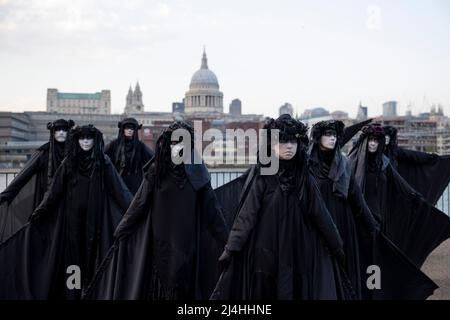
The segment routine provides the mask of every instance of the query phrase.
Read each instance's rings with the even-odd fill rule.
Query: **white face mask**
[[[59,130],[54,132],[54,139],[58,142],[65,142],[67,138],[67,131],[63,130]]]
[[[134,129],[126,128],[125,130],[124,128],[124,133],[125,137],[132,137],[134,133]]]
[[[94,144],[94,139],[92,138],[82,138],[84,139],[79,139],[79,144],[82,150],[87,151],[89,151],[93,148]]]
[[[379,144],[379,142],[375,139],[370,139],[368,142],[368,151],[371,153],[375,153],[377,151]]]
[[[390,137],[391,136],[387,135],[385,137],[385,144],[388,145],[390,141]]]
[[[178,144],[171,145],[171,154],[173,158],[178,157],[180,156],[180,152],[182,151],[184,147],[183,143],[176,143]]]
[[[326,136],[328,135],[322,135],[320,140],[320,144],[323,149],[330,150],[334,150],[336,143],[337,140],[336,136],[332,135]]]
[[[279,159],[284,160],[291,160],[295,155],[297,151],[297,142],[288,142],[286,143],[279,143],[274,146],[274,151],[276,155]]]

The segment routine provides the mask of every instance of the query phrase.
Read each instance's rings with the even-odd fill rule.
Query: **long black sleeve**
[[[250,190],[240,210],[239,211],[231,229],[228,239],[227,245],[227,249],[231,251],[240,251],[246,242],[257,221],[259,212],[263,199],[265,188],[265,184],[261,176],[257,176],[253,182]]]
[[[324,239],[327,246],[334,255],[343,255],[343,241],[333,220],[326,206],[316,182],[313,176],[308,172],[308,196],[307,200],[308,206],[308,213],[323,239]]]
[[[121,209],[126,210],[129,206],[133,198],[133,196],[125,184],[115,168],[107,155],[105,158],[105,185],[107,190],[121,208]]]
[[[17,195],[20,191],[40,169],[41,157],[43,157],[44,151],[38,151],[33,154],[31,158],[23,169],[6,188],[0,195],[0,203],[6,201],[11,202]]]
[[[218,201],[214,192],[209,182],[207,185],[200,190],[200,198],[202,209],[202,215],[207,225],[207,228],[211,234],[218,244],[222,246],[226,244],[228,233],[228,228],[222,211],[219,206]]]
[[[370,233],[374,231],[379,228],[379,224],[373,215],[368,206],[365,200],[361,190],[354,178],[353,173],[350,178],[349,190],[348,195],[348,200],[351,207],[352,211],[355,216],[356,221],[361,221],[363,224],[366,230]],[[378,221],[381,221],[381,217],[378,217]]]
[[[137,192],[128,209],[117,227],[114,235],[117,239],[128,235],[132,233],[136,226],[139,221],[149,213],[150,208],[153,197],[154,187],[154,176],[150,174],[144,178]]]
[[[56,206],[59,201],[61,201],[66,188],[67,182],[66,175],[67,177],[66,171],[67,165],[65,159],[59,167],[56,172],[54,176],[51,184],[48,189],[44,195],[43,199],[37,208],[36,208],[31,217],[33,219],[41,216],[47,214],[50,210]]]

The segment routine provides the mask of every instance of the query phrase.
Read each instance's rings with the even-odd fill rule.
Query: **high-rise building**
[[[359,107],[358,105],[357,120],[362,121],[366,120],[368,117],[368,109],[367,107],[362,105],[360,101]]]
[[[242,114],[242,105],[241,100],[237,99],[233,99],[230,104],[229,109],[229,114],[233,115],[238,116]]]
[[[91,93],[69,93],[59,92],[58,89],[50,88],[47,91],[47,112],[56,113],[81,114],[111,114],[111,95],[110,90],[102,90],[101,92]]]
[[[383,117],[393,117],[397,116],[397,101],[390,101],[383,103]]]

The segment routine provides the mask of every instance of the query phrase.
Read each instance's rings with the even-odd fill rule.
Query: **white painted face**
[[[290,142],[292,141],[285,143],[277,143],[274,147],[274,151],[277,157],[282,160],[291,160],[295,155],[297,151],[297,142]]]
[[[390,137],[391,136],[387,135],[385,137],[385,144],[388,145],[389,145],[390,141]]]
[[[171,151],[172,157],[178,157],[180,156],[180,152],[182,151],[184,147],[183,143],[179,142],[181,143],[172,144],[171,147]]]
[[[94,144],[94,139],[91,137],[81,137],[79,140],[79,144],[82,150],[86,151],[90,151],[93,148]]]
[[[368,151],[371,153],[375,153],[377,151],[379,144],[378,140],[374,138],[370,138],[368,142]]]
[[[124,129],[124,133],[125,137],[129,137],[129,138],[133,137],[134,131],[134,129],[129,127],[125,127]]]
[[[58,130],[54,132],[54,138],[57,142],[61,142],[61,143],[66,141],[67,137],[67,131],[63,129],[58,129]]]
[[[334,150],[336,143],[337,139],[335,131],[329,130],[328,130],[321,136],[320,143],[320,144],[323,150]]]

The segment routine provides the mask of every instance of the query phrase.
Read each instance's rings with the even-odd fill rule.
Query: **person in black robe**
[[[105,146],[105,153],[108,155],[130,191],[134,195],[137,191],[143,179],[143,167],[153,156],[153,151],[140,141],[138,135],[138,131],[143,127],[133,118],[126,118],[118,123],[119,130],[118,137]]]
[[[113,247],[99,269],[95,278],[86,294],[84,299],[179,300],[208,299],[218,278],[219,268],[217,260],[225,243],[228,233],[228,229],[210,184],[210,177],[205,165],[185,162],[176,165],[171,158],[177,154],[183,154],[189,147],[188,142],[176,140],[172,135],[180,130],[186,130],[193,139],[193,128],[185,122],[175,122],[157,139],[155,157],[146,165],[144,179],[131,205],[117,228]]]
[[[37,149],[21,171],[0,195],[0,243],[4,241],[26,224],[33,211],[39,204],[42,200],[45,192],[50,184],[55,173],[62,161],[65,155],[65,147],[68,131],[74,126],[74,122],[70,120],[59,119],[48,123],[47,127],[50,133],[49,141]]]
[[[0,246],[0,299],[79,299],[82,292],[90,281],[95,271],[113,242],[113,233],[122,215],[131,203],[132,197],[110,160],[103,152],[103,140],[101,132],[91,125],[71,129],[68,144],[68,154],[55,173],[53,180],[42,201],[32,214],[28,223]],[[73,268],[78,268],[78,274],[74,274]]]
[[[341,152],[339,140],[343,138],[344,126],[343,121],[330,120],[318,122],[314,125],[311,132],[312,140],[309,149],[309,165],[311,172],[316,179],[323,198],[343,240],[346,259],[346,271],[351,281],[357,299],[426,299],[436,287],[434,283],[407,259],[379,230],[379,224],[374,218],[365,201],[359,186],[355,181],[354,175],[347,160]],[[369,290],[366,284],[368,278],[367,269],[371,265],[376,265],[380,267],[383,283],[380,289]]]
[[[383,127],[378,124],[372,124],[363,128],[362,132],[356,145],[350,152],[349,157],[352,169],[356,181],[362,190],[366,201],[372,213],[381,223],[381,229],[392,242],[400,248],[416,266],[420,267],[431,252],[442,242],[450,237],[450,217],[433,206],[404,180],[391,164],[389,159],[383,153],[385,145],[385,135]]]
[[[450,155],[442,156],[432,153],[428,153],[406,149],[398,146],[397,129],[391,126],[384,126],[386,137],[386,143],[384,151],[385,155],[389,158],[391,164],[406,181],[417,191],[422,194],[427,201],[434,205],[440,198],[450,182]]]
[[[247,190],[245,183],[247,180],[250,170],[251,169],[247,169],[242,175],[231,181],[219,187],[214,190],[217,197],[222,210],[229,224],[233,223],[235,216],[239,207],[239,201],[244,195],[242,194],[243,190]],[[372,119],[369,119],[344,128],[344,132],[338,142],[339,142],[341,148],[348,142],[352,139],[355,134],[360,131],[361,128],[372,121]]]
[[[276,120],[270,119],[263,128],[268,130],[268,152],[274,152],[279,158],[279,169],[276,175],[261,175],[263,165],[259,163],[251,168],[237,214],[220,261],[224,269],[211,298],[221,300],[248,300],[271,299],[287,300],[300,299],[346,299],[352,297],[352,290],[348,279],[344,278],[340,267],[345,259],[342,240],[318,190],[315,180],[308,171],[305,148],[307,143],[306,127],[285,113]],[[279,144],[272,141],[273,128],[279,130]]]

